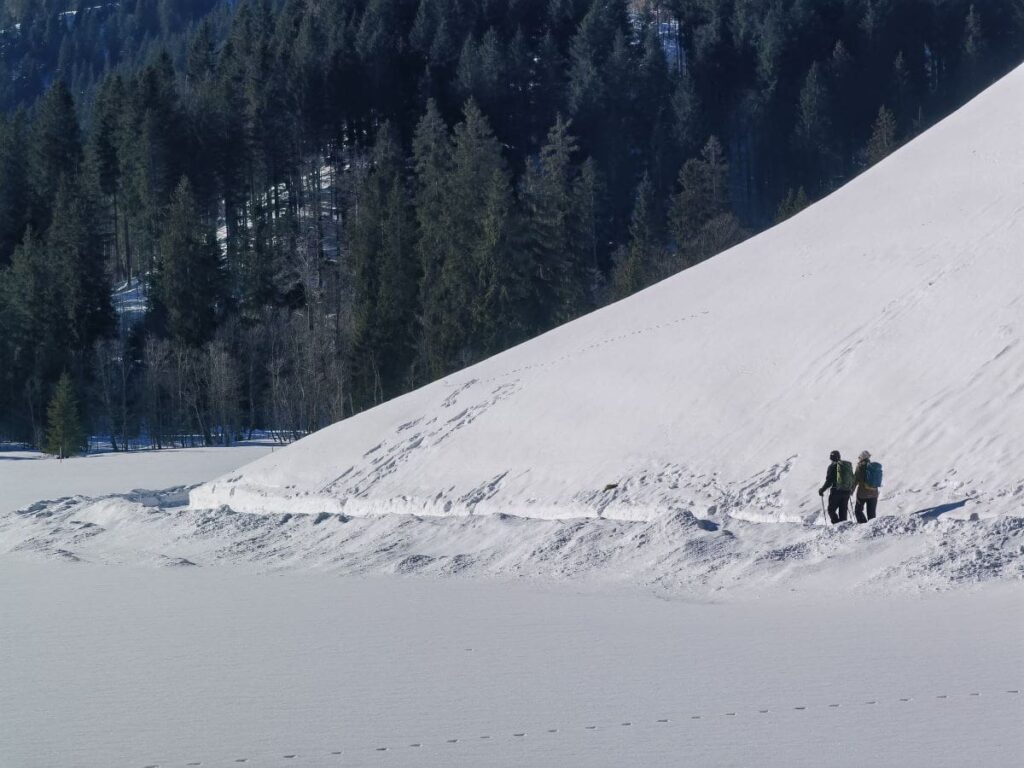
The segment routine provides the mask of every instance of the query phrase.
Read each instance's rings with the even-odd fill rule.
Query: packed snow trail
[[[1017,69],[954,114],[828,197],[767,232],[683,273],[463,371],[314,434],[286,449],[192,491],[193,509],[229,507],[237,512],[452,515],[507,513],[536,518],[606,517],[622,520],[652,520],[668,511],[689,511],[699,518],[729,516],[764,521],[810,521],[820,514],[817,494],[831,449],[839,448],[848,459],[867,448],[886,468],[879,515],[908,515],[919,510],[969,504],[980,517],[1020,513],[1024,507],[1024,469],[1018,436],[1024,433],[1024,281],[1024,67]]]

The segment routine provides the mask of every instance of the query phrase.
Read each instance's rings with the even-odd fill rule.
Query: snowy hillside
[[[395,512],[431,515],[497,513],[549,518],[593,516],[649,520],[657,510],[690,510],[698,517],[722,515],[758,520],[811,520],[820,510],[817,492],[833,447],[851,458],[865,448],[886,466],[880,515],[906,514],[947,505],[962,515],[1020,513],[1024,507],[1024,463],[1018,455],[1024,420],[1024,70],[1020,67],[946,120],[834,194],[783,224],[691,270],[450,377],[342,422],[191,492],[193,510],[226,505],[241,512],[343,512],[349,516]]]

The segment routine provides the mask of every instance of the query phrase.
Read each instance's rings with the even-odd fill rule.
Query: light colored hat
[[[860,452],[859,459],[864,460],[871,459],[871,455],[867,450]]]

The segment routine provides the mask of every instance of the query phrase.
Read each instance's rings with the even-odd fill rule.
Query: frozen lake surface
[[[649,593],[584,585],[396,578],[344,578],[322,573],[255,574],[228,568],[151,569],[23,560],[7,555],[0,563],[0,766],[220,765],[407,766],[623,766],[1020,765],[1024,754],[1024,643],[1023,588],[1015,584],[941,595],[824,599],[797,593],[768,600],[713,603],[661,599]]]

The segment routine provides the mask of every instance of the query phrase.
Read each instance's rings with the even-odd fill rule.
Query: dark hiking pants
[[[865,499],[857,498],[855,506],[855,516],[858,523],[863,523],[876,518],[877,498],[869,498]],[[865,514],[865,506],[866,508],[866,517]]]
[[[828,506],[828,514],[830,519],[833,524],[848,520],[848,505],[851,494],[851,490],[832,488],[829,493]]]

